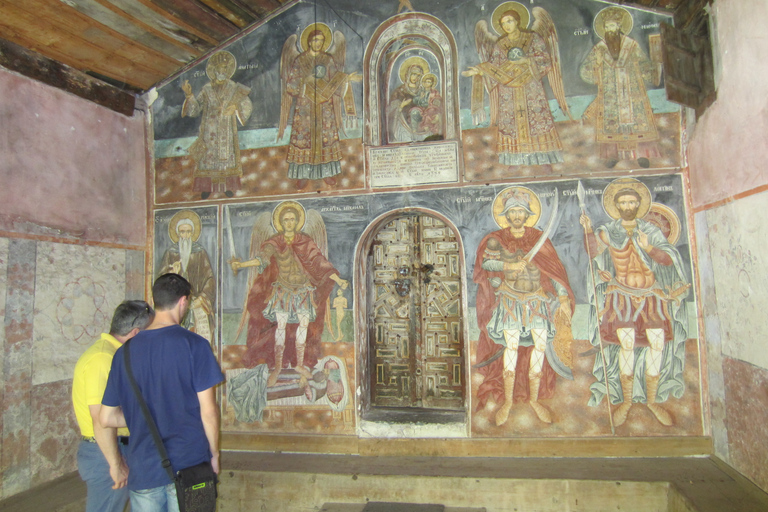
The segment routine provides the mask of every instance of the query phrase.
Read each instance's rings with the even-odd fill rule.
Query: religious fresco
[[[189,310],[182,321],[182,326],[214,342],[217,331],[217,270],[218,252],[217,229],[217,209],[212,207],[178,210],[159,210],[155,212],[155,246],[153,272],[153,279],[165,273],[176,273],[187,279],[192,287]]]
[[[373,4],[336,0],[332,8],[323,2],[306,0],[293,3],[214,54],[157,88],[157,98],[153,104],[155,204],[162,205],[191,201],[240,199],[320,192],[348,192],[447,183],[485,182],[649,169],[673,172],[680,166],[681,109],[665,99],[660,57],[659,23],[672,21],[664,15],[587,0],[544,0],[534,5],[511,1],[489,5],[478,0],[467,0],[451,6],[414,6],[382,2]]]

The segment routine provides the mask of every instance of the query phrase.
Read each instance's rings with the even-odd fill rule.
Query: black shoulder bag
[[[127,375],[148,426],[161,459],[163,468],[167,471],[169,477],[175,484],[180,512],[214,512],[216,507],[217,489],[217,476],[213,470],[211,463],[207,461],[185,469],[180,470],[174,475],[168,456],[156,425],[145,402],[136,382],[131,367],[129,349],[130,339],[124,345],[124,362]]]

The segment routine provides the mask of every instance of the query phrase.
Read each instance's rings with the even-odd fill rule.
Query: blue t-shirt
[[[175,325],[158,329],[139,332],[130,342],[130,355],[133,374],[162,438],[174,472],[210,460],[211,456],[202,421],[197,393],[212,387],[223,381],[224,377],[207,340],[179,326]],[[127,455],[129,469],[128,488],[132,490],[150,489],[171,483],[166,470],[162,467],[160,457],[150,431],[126,374],[124,363],[125,349],[124,345],[115,353],[102,404],[114,407],[121,406],[131,435]]]

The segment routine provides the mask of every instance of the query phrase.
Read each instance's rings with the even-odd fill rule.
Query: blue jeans
[[[172,483],[167,485],[159,487],[147,489],[130,491],[131,512],[179,512],[178,502],[176,494],[175,484]]]
[[[97,444],[81,440],[77,455],[78,470],[81,477],[86,483],[87,491],[86,512],[123,512],[128,499],[128,491],[127,486],[116,490],[112,490],[113,481],[109,473],[109,466],[103,454]],[[124,446],[119,444],[122,454]]]

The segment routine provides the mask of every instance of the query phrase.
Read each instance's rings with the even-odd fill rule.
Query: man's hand
[[[220,471],[220,451],[216,451],[212,453],[211,463],[214,473],[218,475]]]
[[[584,228],[587,232],[592,232],[593,230],[592,224],[590,218],[585,214],[581,214],[579,221],[580,223]]]
[[[111,489],[118,489],[122,488],[126,486],[129,472],[129,468],[122,457],[120,457],[118,464],[114,466],[110,465],[109,471],[114,483]]]
[[[638,238],[637,236],[638,243],[641,248],[647,252],[649,252],[650,248],[650,245],[648,239],[648,235],[642,231],[638,230],[637,232]]]

